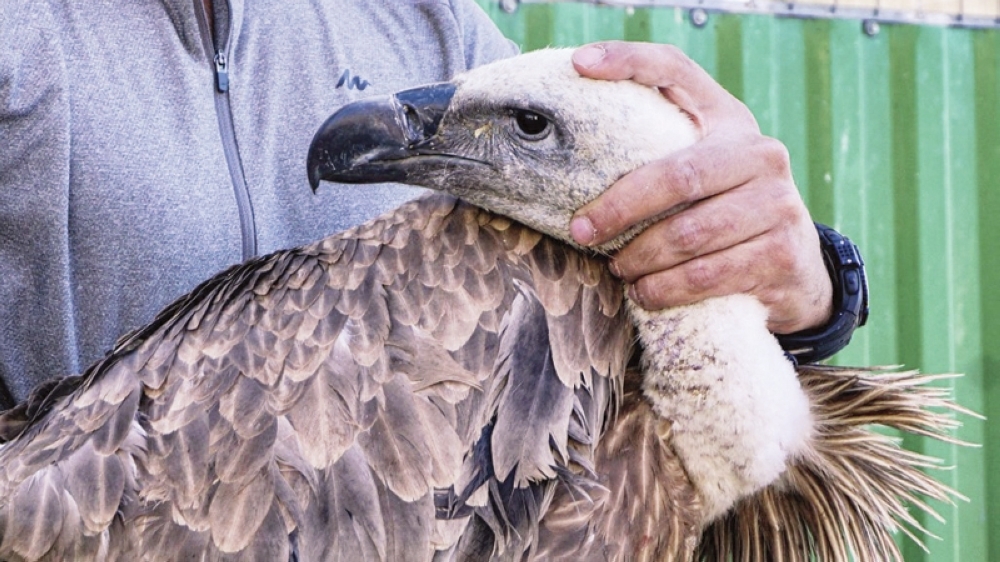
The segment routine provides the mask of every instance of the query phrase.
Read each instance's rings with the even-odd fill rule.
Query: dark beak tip
[[[322,179],[322,174],[319,166],[310,161],[308,167],[308,180],[312,191],[316,194]]]
[[[317,132],[310,144],[307,157],[307,174],[309,183],[314,194],[318,189],[321,183],[332,170],[332,164],[330,161],[330,152],[328,146],[331,141],[331,132],[330,122],[329,118]]]

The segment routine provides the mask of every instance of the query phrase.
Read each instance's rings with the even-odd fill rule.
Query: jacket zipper
[[[220,50],[216,52],[214,59],[215,65],[217,90],[221,93],[228,93],[228,75],[227,62],[225,53]]]
[[[252,203],[237,143],[229,90],[229,75],[231,70],[228,54],[232,40],[232,34],[227,32],[224,46],[214,50],[215,94],[215,105],[223,148],[234,191],[240,223],[243,261],[257,255],[257,241],[255,220]],[[231,22],[215,21],[216,35],[221,31],[223,25],[229,26]],[[214,38],[210,38],[209,45],[215,45]],[[213,14],[206,13],[206,17],[213,18]]]

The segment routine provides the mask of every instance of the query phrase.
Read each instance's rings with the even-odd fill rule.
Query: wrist
[[[820,327],[793,333],[776,336],[783,349],[798,363],[812,363],[832,356],[848,344],[855,329],[866,323],[868,314],[868,290],[863,261],[857,247],[846,237],[829,227],[816,223],[821,248],[833,287],[833,311],[828,321]]]

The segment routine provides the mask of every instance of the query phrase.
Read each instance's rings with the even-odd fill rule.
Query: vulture
[[[574,247],[567,230],[571,214],[628,171],[696,141],[697,134],[688,117],[655,90],[629,82],[594,81],[575,74],[567,50],[542,50],[481,67],[452,80],[346,105],[319,128],[307,158],[313,189],[323,180],[361,184],[391,181],[423,186],[434,192],[349,231],[300,247],[254,259],[220,273],[162,311],[150,324],[121,338],[107,356],[80,375],[52,380],[0,420],[0,560],[74,560],[387,560],[740,560],[901,560],[893,536],[900,530],[918,541],[923,531],[910,507],[933,513],[924,498],[950,501],[959,495],[924,472],[937,461],[902,449],[874,425],[949,440],[960,407],[931,382],[942,377],[895,370],[793,366],[766,328],[766,311],[753,297],[738,295],[652,313],[632,304],[604,258],[640,229],[594,251]]]

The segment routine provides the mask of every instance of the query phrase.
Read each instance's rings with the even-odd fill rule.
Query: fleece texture
[[[347,0],[216,1],[214,37],[201,0],[143,0],[132,2],[53,0],[0,2],[0,384],[0,407],[9,407],[43,379],[79,372],[104,354],[117,337],[150,321],[156,312],[218,271],[251,256],[305,243],[352,226],[415,196],[416,190],[400,186],[322,186],[316,195],[309,190],[305,165],[308,144],[322,120],[346,102],[439,80],[517,51],[471,0]],[[229,91],[221,94],[216,86],[216,54],[224,54]]]

